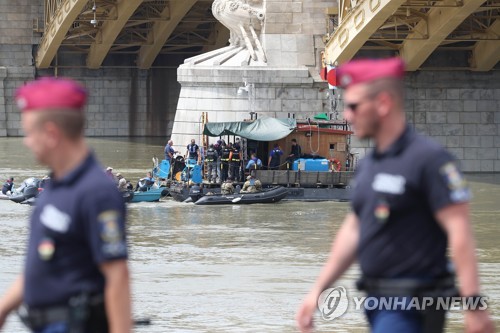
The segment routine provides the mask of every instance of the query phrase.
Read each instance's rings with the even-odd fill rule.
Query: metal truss
[[[329,63],[342,62],[352,58],[358,51],[382,51],[400,55],[406,60],[409,70],[419,70],[432,52],[451,51],[466,52],[466,56],[469,60],[467,65],[460,69],[489,71],[500,61],[500,0],[451,0],[429,1],[405,0],[394,10],[386,11],[384,20],[375,23],[378,27],[373,31],[366,31],[362,25],[362,21],[372,21],[378,8],[373,10],[380,1],[374,0],[347,1],[343,0],[339,4],[339,9],[330,9],[327,13],[327,26],[330,30],[326,34],[326,58]],[[349,39],[346,46],[341,51],[338,45],[344,31],[348,31]]]
[[[56,55],[75,54],[87,55],[86,67],[91,68],[100,68],[108,55],[135,55],[137,67],[150,68],[158,54],[174,54],[183,56],[201,53],[218,45],[224,46],[227,42],[229,35],[213,16],[211,12],[212,1],[208,0],[128,0],[124,1],[112,0],[45,0],[45,23],[41,46],[44,46],[44,51],[40,48],[37,55],[37,67],[42,68],[53,66]],[[54,29],[54,22],[66,21],[67,28],[57,32],[61,35],[58,40],[51,38],[49,29]],[[79,12],[71,17],[65,9],[70,6]],[[220,36],[227,36],[227,39],[220,40]]]

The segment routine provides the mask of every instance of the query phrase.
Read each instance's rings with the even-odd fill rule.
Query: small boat
[[[198,199],[195,203],[197,205],[207,205],[230,204],[244,204],[267,203],[274,203],[280,201],[287,196],[288,190],[283,187],[279,186],[274,188],[264,189],[259,192],[231,194],[227,195],[221,194],[205,195]]]
[[[165,188],[161,187],[159,188],[153,188],[149,189],[146,191],[137,191],[133,192],[133,196],[130,201],[130,202],[134,203],[135,202],[152,202],[159,201],[161,197],[166,195],[169,191]]]
[[[10,195],[4,194],[0,192],[0,200],[10,200]]]
[[[24,203],[32,205],[34,203],[34,198],[37,197],[40,192],[40,188],[42,180],[34,177],[31,177],[24,180],[20,187],[16,188],[9,197],[10,200],[19,203]],[[28,200],[32,198],[33,200]]]

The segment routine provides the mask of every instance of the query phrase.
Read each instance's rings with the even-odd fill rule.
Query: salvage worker
[[[8,314],[24,304],[19,313],[33,332],[96,332],[126,333],[131,332],[131,309],[125,221],[125,203],[114,182],[106,176],[84,139],[86,90],[74,81],[67,79],[43,78],[29,83],[17,90],[16,100],[21,112],[22,126],[25,134],[24,143],[32,152],[38,162],[51,168],[51,179],[40,196],[31,215],[29,240],[24,270],[0,300],[0,329]]]
[[[168,161],[171,166],[173,165],[173,162],[174,154],[179,153],[173,147],[173,140],[168,140],[168,141],[164,149],[164,152],[165,160]]]
[[[287,158],[288,168],[290,170],[294,169],[293,168],[294,161],[298,159],[302,156],[302,151],[300,146],[295,138],[294,137],[291,141],[292,146],[291,147],[291,151]]]
[[[235,193],[234,192],[234,187],[232,178],[229,178],[221,184],[221,194],[226,195]]]
[[[241,151],[242,147],[241,149],[241,145],[240,138],[238,137],[236,138],[235,139],[235,143],[234,141],[233,148],[236,149],[237,149]]]
[[[217,161],[217,175],[216,182],[219,183],[221,182],[221,160],[222,152],[223,140],[219,139],[214,146],[215,151],[216,150],[218,158]]]
[[[280,147],[278,143],[275,143],[274,146],[269,155],[268,162],[268,169],[273,170],[278,170],[281,163],[280,159],[283,154],[283,152]]]
[[[229,175],[229,164],[230,156],[232,152],[232,145],[230,141],[227,145],[224,145],[224,142],[222,147],[221,164],[221,181],[223,182],[227,180],[231,175]]]
[[[357,287],[384,302],[395,300],[388,297],[397,296],[404,303],[396,307],[364,307],[372,332],[434,332],[442,332],[445,319],[444,307],[404,307],[420,297],[432,297],[436,306],[437,297],[450,297],[457,292],[454,281],[454,270],[458,279],[460,296],[472,304],[482,304],[475,251],[469,211],[470,192],[453,156],[437,143],[419,134],[406,123],[404,108],[404,63],[399,57],[380,60],[355,60],[342,65],[338,70],[339,81],[344,89],[344,117],[352,126],[357,137],[361,139],[374,139],[375,147],[358,166],[352,198],[352,212],[347,215],[335,238],[330,255],[310,293],[305,299],[296,316],[297,324],[301,332],[311,332],[314,314],[319,304],[318,299],[322,292],[328,299],[329,287],[358,259],[362,276]],[[464,311],[466,332],[489,333],[495,331],[487,310],[479,308]],[[449,262],[446,254],[449,247],[453,266]],[[331,303],[325,305],[324,311],[330,310]]]
[[[118,179],[116,177],[113,173],[113,168],[111,167],[107,167],[105,172],[109,179],[113,180],[116,184],[118,183]]]
[[[245,169],[249,170],[252,169],[252,170],[257,169],[261,169],[262,167],[262,161],[257,157],[255,153],[253,153],[252,152],[251,157],[246,166]]]
[[[217,179],[217,167],[218,155],[216,150],[215,149],[213,144],[210,144],[210,145],[205,158],[207,173],[209,182],[214,183]]]
[[[237,145],[239,146],[233,146],[232,150],[229,157],[229,176],[235,180],[236,181],[240,181],[240,168],[242,160],[242,153],[239,144]]]
[[[201,158],[200,150],[199,146],[195,143],[195,139],[191,139],[191,144],[187,145],[187,149],[185,159],[193,160],[192,161],[187,163],[195,163],[200,164]]]
[[[262,185],[260,181],[260,180],[253,178],[255,177],[251,174],[252,175],[247,176],[247,180],[244,184],[242,189],[241,189],[240,193],[254,193],[262,191]]]
[[[7,195],[9,195],[12,191],[12,190],[14,183],[14,179],[15,178],[11,177],[10,178],[6,180],[6,181],[3,185],[2,190],[2,194]]]
[[[119,179],[118,185],[118,189],[120,192],[124,192],[128,191],[127,184],[127,180],[124,178],[120,178],[122,179]]]

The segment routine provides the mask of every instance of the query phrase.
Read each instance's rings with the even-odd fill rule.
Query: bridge
[[[325,61],[329,64],[343,63],[358,54],[402,55],[410,71],[429,68],[489,71],[500,61],[500,0],[341,0],[337,6],[327,8],[325,12],[326,24],[325,28],[326,56]],[[36,66],[41,69],[63,64],[64,60],[77,54],[87,68],[93,69],[117,64],[111,58],[120,58],[119,63],[143,69],[151,68],[159,56],[184,58],[226,46],[229,35],[228,29],[215,20],[211,12],[211,0],[45,0],[45,10],[42,39],[36,53]]]
[[[12,97],[15,88],[36,77],[50,75],[74,77],[89,89],[87,136],[155,136],[174,139],[175,144],[183,145],[198,132],[200,113],[208,112],[210,121],[240,120],[252,116],[286,117],[291,115],[308,116],[324,111],[336,120],[340,113],[339,95],[327,90],[320,78],[321,60],[320,51],[324,51],[323,64],[336,66],[354,57],[381,57],[400,55],[406,61],[409,72],[405,83],[408,89],[405,108],[408,120],[418,131],[428,134],[448,148],[462,163],[465,171],[500,172],[500,0],[185,0],[0,0],[0,136],[23,136],[19,113]],[[216,1],[220,10],[225,5],[226,15],[239,6],[256,5],[263,18],[259,37],[267,58],[267,64],[246,64],[234,54],[245,51],[244,44],[227,46],[231,33],[212,15],[212,4]],[[368,148],[364,143],[353,142],[351,149],[362,156]],[[232,42],[239,30],[232,27]],[[248,28],[245,35],[254,37]],[[244,88],[247,94],[238,94]]]
[[[426,62],[433,53],[461,53],[462,61],[454,59],[450,65],[448,58],[445,63],[434,66],[443,69],[464,69],[476,71],[490,71],[500,60],[500,18],[499,13],[500,1],[468,0],[441,0],[437,1],[417,0],[341,0],[339,9],[333,8],[328,12],[334,32],[326,37],[326,62],[332,64],[336,62],[341,63],[350,59],[358,52],[362,50],[383,51],[400,55],[405,61],[408,70],[413,71],[432,65]]]

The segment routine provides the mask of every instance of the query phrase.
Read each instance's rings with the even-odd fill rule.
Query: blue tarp
[[[205,124],[203,134],[214,137],[225,135],[234,135],[253,140],[260,141],[275,141],[283,138],[289,135],[297,126],[295,119],[285,118],[281,119],[273,118],[262,118],[249,122],[213,122]]]

